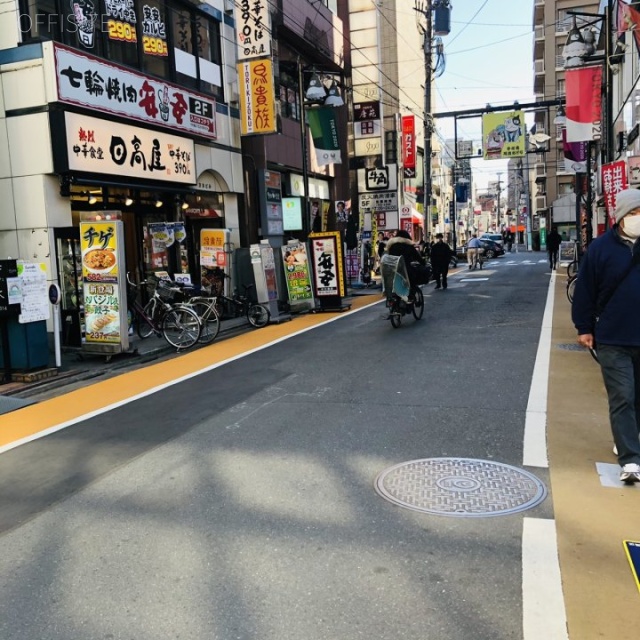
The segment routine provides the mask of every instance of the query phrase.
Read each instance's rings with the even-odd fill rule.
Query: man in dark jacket
[[[447,278],[449,265],[453,252],[449,246],[444,242],[442,233],[436,233],[436,241],[431,250],[431,264],[436,283],[435,289],[447,290]]]
[[[424,260],[414,245],[408,232],[404,230],[398,230],[395,236],[388,241],[386,247],[386,251],[389,255],[396,256],[402,256],[406,267],[411,287],[415,287],[416,276],[415,271],[410,264],[416,262],[422,265],[424,264]]]
[[[597,345],[597,353],[608,397],[610,422],[618,460],[621,467],[620,480],[628,485],[640,481],[640,228],[640,190],[626,189],[616,194],[615,226],[594,241],[580,264],[572,309],[572,318],[578,333],[578,343],[591,349]]]
[[[548,252],[550,268],[554,271],[557,267],[558,257],[560,245],[562,241],[562,238],[558,232],[556,227],[553,227],[551,232],[548,235],[546,241],[547,252]]]

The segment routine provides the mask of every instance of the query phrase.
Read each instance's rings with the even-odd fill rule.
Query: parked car
[[[494,241],[502,247],[504,247],[504,239],[500,233],[484,232],[480,237],[480,239],[486,239]]]
[[[484,256],[489,259],[495,258],[504,255],[505,253],[503,246],[492,240],[484,238],[479,238],[481,246],[484,251]],[[458,259],[466,259],[467,251],[467,244],[457,247],[457,255]]]

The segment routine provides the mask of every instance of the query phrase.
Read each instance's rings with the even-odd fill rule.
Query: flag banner
[[[587,167],[587,158],[588,142],[584,141],[578,142],[568,142],[566,139],[566,129],[562,129],[562,137],[564,157],[564,166],[565,172],[572,173],[586,173]]]
[[[416,165],[416,150],[415,127],[415,118],[414,114],[409,116],[402,116],[402,157],[403,167],[406,169],[415,169]]]
[[[516,157],[524,157],[526,152],[525,144],[524,125],[524,111],[510,111],[512,112],[486,113],[482,116],[483,145],[484,159],[505,159]]]
[[[341,155],[338,137],[337,126],[334,107],[320,107],[307,110],[307,118],[310,128],[315,148],[317,164],[321,166],[334,163],[338,164],[341,163]]]
[[[628,31],[632,31],[638,49],[640,52],[640,12],[627,4],[620,0],[618,7],[618,36],[619,36]]]
[[[602,132],[602,106],[601,102],[602,76],[603,70],[601,66],[591,66],[565,70],[566,94],[566,139],[568,143],[595,140],[600,140]]]

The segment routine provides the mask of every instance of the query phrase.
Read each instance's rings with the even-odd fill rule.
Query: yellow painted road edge
[[[351,309],[343,312],[317,313],[295,317],[290,321],[269,325],[261,329],[250,330],[243,334],[158,363],[143,366],[139,368],[66,393],[62,392],[60,396],[31,405],[0,416],[0,453],[72,425],[99,414],[216,368],[234,360],[302,333],[382,302],[383,298],[374,293],[350,298]]]

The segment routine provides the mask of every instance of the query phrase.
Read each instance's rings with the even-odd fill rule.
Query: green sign
[[[286,245],[282,246],[282,254],[289,301],[292,303],[311,301],[313,297],[306,247],[305,243],[291,243]]]

